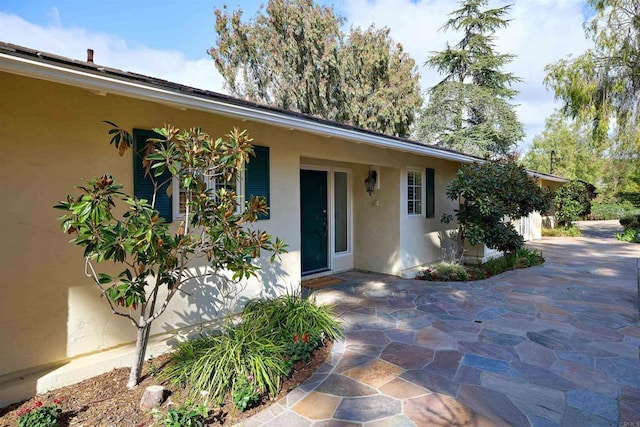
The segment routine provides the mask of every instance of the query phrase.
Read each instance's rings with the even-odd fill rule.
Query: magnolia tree
[[[137,328],[136,349],[127,387],[138,385],[152,323],[165,311],[169,303],[188,281],[219,275],[225,270],[232,273],[232,280],[238,281],[256,274],[258,267],[251,262],[264,250],[271,251],[271,261],[284,251],[284,243],[262,231],[251,230],[246,226],[257,220],[259,214],[268,213],[265,198],[251,197],[240,211],[237,193],[224,188],[213,190],[206,185],[212,179],[233,181],[253,154],[251,140],[244,131],[234,129],[222,138],[213,139],[199,128],[183,130],[168,125],[154,130],[159,137],[148,139],[140,159],[147,177],[151,179],[153,189],[151,201],[126,195],[110,175],[105,175],[78,187],[80,195],[69,196],[55,207],[67,212],[60,218],[63,231],[73,236],[72,243],[84,248],[85,272],[98,288],[114,314],[128,319]],[[177,178],[183,191],[186,213],[181,223],[171,227],[160,216],[155,206],[159,191],[171,191],[171,181]],[[122,156],[133,144],[132,134],[107,121],[111,126],[112,143]],[[98,264],[112,262],[123,270],[114,275],[98,271]],[[206,272],[190,268],[193,258],[205,258],[207,263]]]
[[[511,220],[526,216],[535,211],[544,212],[550,207],[550,199],[547,191],[536,184],[523,167],[511,160],[497,160],[463,165],[446,191],[448,198],[459,202],[459,208],[454,215],[444,214],[442,221],[449,224],[454,218],[458,221],[458,229],[456,235],[456,261],[461,262],[466,239],[473,245],[482,243],[490,248],[505,252],[513,252],[523,246],[524,242],[522,237],[515,229]]]

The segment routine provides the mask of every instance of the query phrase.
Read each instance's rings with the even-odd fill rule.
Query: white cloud
[[[100,65],[160,78],[179,83],[204,89],[223,92],[223,80],[215,68],[213,60],[207,57],[195,60],[187,60],[183,53],[176,51],[151,49],[141,45],[130,44],[120,38],[106,34],[95,33],[79,28],[66,28],[61,25],[58,11],[54,8],[50,14],[55,24],[45,27],[33,24],[14,14],[0,13],[0,40],[11,43],[79,60],[86,60],[86,51],[89,47],[94,50],[94,62]]]
[[[510,27],[497,31],[495,43],[499,52],[518,55],[507,69],[525,81],[514,87],[521,92],[515,100],[519,117],[524,124],[527,135],[523,145],[528,145],[535,135],[543,130],[545,119],[557,105],[553,100],[553,94],[547,91],[543,84],[545,66],[569,54],[579,55],[589,47],[582,28],[584,0],[537,0],[515,1],[502,1],[490,1],[490,7],[500,7],[510,3],[514,3],[509,15]],[[459,39],[459,35],[439,30],[449,17],[448,15],[460,4],[451,0],[348,0],[342,9],[351,25],[365,27],[374,21],[377,27],[388,26],[391,30],[391,36],[403,45],[406,51],[417,61],[421,78],[421,86],[424,91],[442,79],[436,72],[424,66],[430,52],[442,50],[447,42],[454,45]]]

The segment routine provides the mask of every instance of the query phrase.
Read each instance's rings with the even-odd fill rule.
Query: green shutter
[[[435,170],[431,168],[426,168],[426,217],[431,218],[435,217]]]
[[[147,130],[133,129],[134,147],[134,196],[139,199],[146,199],[151,203],[153,196],[153,184],[150,176],[145,176],[145,170],[142,161],[144,156],[147,139],[161,137],[157,133]],[[172,184],[170,171],[166,170],[160,177],[155,178],[157,182],[169,181],[160,187],[156,196],[155,208],[163,219],[168,222],[173,221],[172,208],[172,197],[166,194],[168,186]]]
[[[261,196],[266,198],[267,205],[270,206],[270,170],[269,147],[259,146],[254,146],[255,157],[251,157],[247,165],[245,173],[245,194],[246,200],[250,200],[251,196]],[[258,220],[270,219],[270,212],[265,215],[259,215]]]

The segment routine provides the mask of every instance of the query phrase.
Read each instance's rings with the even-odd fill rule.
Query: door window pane
[[[335,196],[334,204],[335,208],[335,252],[344,252],[348,251],[348,207],[347,203],[348,199],[348,174],[345,172],[334,172],[334,184],[335,188],[334,192]]]

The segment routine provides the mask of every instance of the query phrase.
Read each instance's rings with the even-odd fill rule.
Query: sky
[[[87,48],[93,49],[96,64],[139,73],[205,89],[226,93],[223,81],[206,50],[216,44],[214,9],[225,5],[232,10],[241,9],[245,20],[254,17],[264,0],[100,0],[0,0],[0,40],[84,61]],[[589,13],[585,0],[489,0],[489,7],[498,7],[511,4],[509,28],[497,31],[495,41],[498,53],[516,54],[515,60],[505,68],[524,80],[513,87],[520,92],[514,101],[520,121],[524,124],[526,136],[519,148],[520,152],[526,151],[535,135],[542,132],[546,118],[559,105],[543,84],[545,66],[569,55],[578,56],[591,46],[584,35],[583,24]],[[388,27],[392,38],[403,45],[405,50],[417,61],[421,90],[425,91],[442,80],[438,74],[424,65],[431,52],[444,49],[447,42],[455,45],[460,34],[440,30],[450,13],[458,7],[458,0],[323,0],[318,2],[333,7],[336,13],[346,18],[345,31],[350,27]]]

